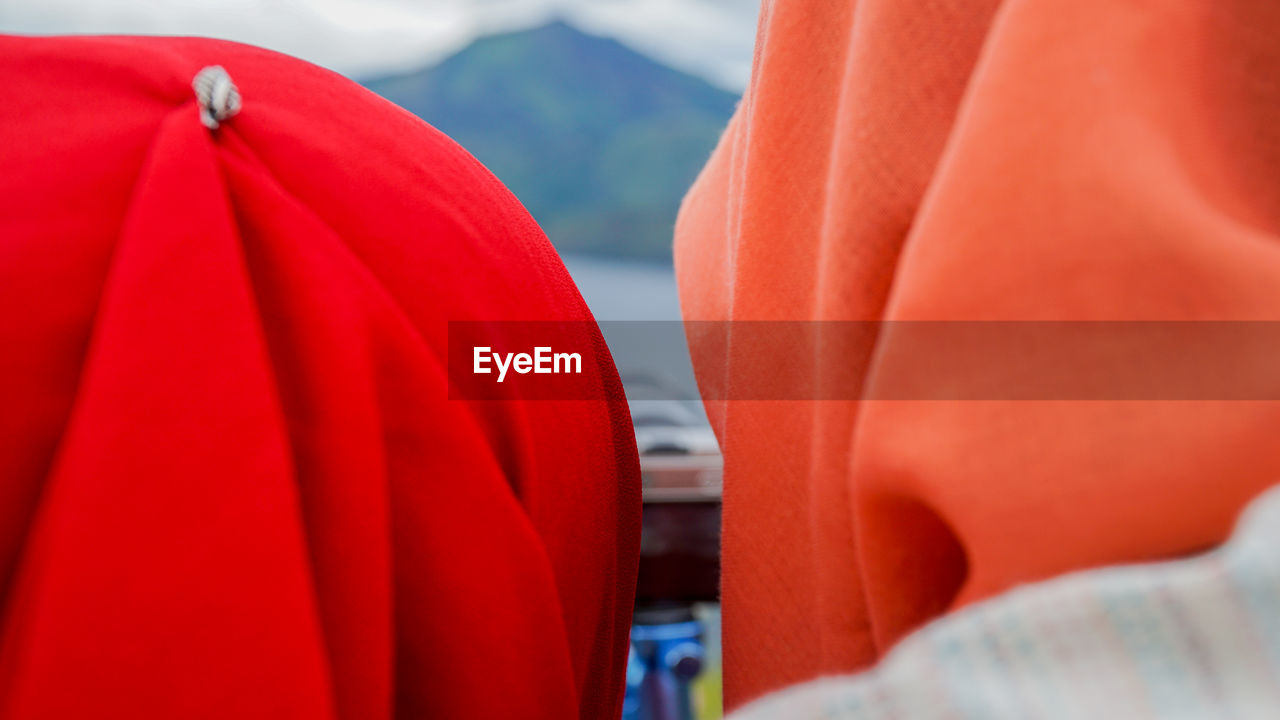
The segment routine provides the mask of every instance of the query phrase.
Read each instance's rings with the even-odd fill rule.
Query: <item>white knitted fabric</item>
[[[732,720],[943,720],[1143,720],[1147,719],[1280,720],[1280,489],[1271,489],[1248,508],[1229,543],[1213,553],[1181,561],[1087,571],[1021,588],[937,621],[904,640],[875,669],[860,675],[816,680],[771,694],[731,715]]]

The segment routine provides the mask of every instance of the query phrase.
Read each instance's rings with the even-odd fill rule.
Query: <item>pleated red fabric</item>
[[[328,71],[258,48],[200,38],[0,38],[0,474],[0,578],[4,610],[0,655],[0,716],[7,718],[612,718],[618,715],[638,547],[640,482],[629,418],[613,364],[592,322],[574,322],[606,401],[472,402],[450,398],[445,357],[448,321],[592,320],[554,250],[519,202],[469,154],[420,120]],[[202,125],[191,79],[210,64],[224,66],[244,97],[241,111],[213,131]]]

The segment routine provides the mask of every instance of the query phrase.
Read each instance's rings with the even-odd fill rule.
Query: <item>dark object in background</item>
[[[718,497],[687,497],[655,501],[647,499],[644,505],[641,536],[641,553],[637,592],[637,605],[664,601],[713,602],[718,600],[721,507]]]

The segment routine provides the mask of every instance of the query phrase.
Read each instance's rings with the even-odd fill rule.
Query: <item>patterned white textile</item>
[[[1257,498],[1244,513],[1231,540],[1217,551],[1185,560],[1086,571],[1021,588],[941,619],[905,639],[874,669],[859,675],[819,679],[768,695],[731,715],[731,720],[1097,720],[1193,719],[1280,720],[1280,487]]]

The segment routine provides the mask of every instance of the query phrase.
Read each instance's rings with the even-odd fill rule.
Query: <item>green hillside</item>
[[[700,79],[659,64],[613,40],[588,35],[560,21],[536,29],[482,38],[434,67],[406,75],[367,81],[366,86],[430,122],[469,150],[516,193],[560,250],[669,261],[672,226],[680,199],[713,148],[738,98]]]

